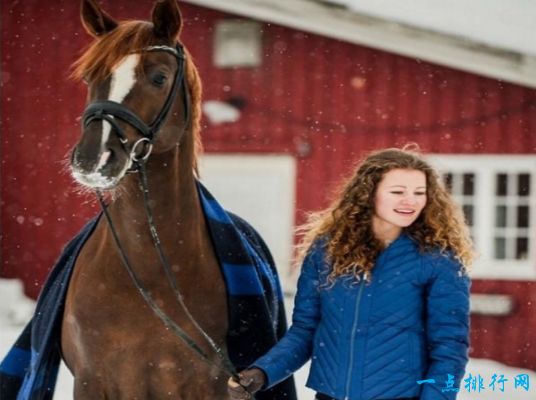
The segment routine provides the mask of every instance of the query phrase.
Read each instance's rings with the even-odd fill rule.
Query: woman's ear
[[[154,32],[157,37],[167,39],[170,41],[177,41],[182,25],[182,20],[179,8],[176,0],[158,0],[154,6],[152,13],[152,17],[154,28]]]
[[[81,7],[81,21],[86,31],[91,35],[97,37],[107,33],[114,29],[119,25],[116,21],[99,7],[95,0],[82,0]]]

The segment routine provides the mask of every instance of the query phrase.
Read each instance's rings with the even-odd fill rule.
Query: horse
[[[75,400],[116,399],[227,399],[226,386],[227,376],[216,349],[226,356],[226,334],[228,329],[226,288],[209,235],[196,188],[198,154],[200,150],[200,122],[201,82],[190,56],[178,40],[183,24],[176,0],[159,0],[152,9],[152,21],[117,21],[92,0],[82,0],[81,13],[82,24],[94,40],[74,65],[73,75],[88,84],[88,106],[82,120],[82,135],[72,152],[70,165],[74,179],[85,187],[101,192],[111,202],[104,208],[114,227],[112,232],[105,217],[100,219],[78,256],[67,291],[61,331],[61,349],[63,358],[74,377],[74,396]],[[155,307],[178,326],[207,355],[205,361],[174,335],[174,330],[155,316]],[[175,291],[162,267],[151,230],[158,227],[158,239],[166,254],[168,266],[177,286]],[[147,181],[151,190],[149,199],[145,198],[132,166],[143,161]],[[130,274],[134,274],[153,303],[140,295],[141,288],[133,284]],[[128,259],[130,271],[126,269],[117,242]],[[153,226],[147,219],[146,200],[152,211]],[[177,300],[182,301],[185,307],[177,307]]]

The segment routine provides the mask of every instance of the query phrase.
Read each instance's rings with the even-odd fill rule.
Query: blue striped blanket
[[[247,223],[237,216],[224,210],[202,184],[198,182],[198,191],[216,254],[223,273],[227,291],[229,311],[229,328],[227,336],[227,345],[229,357],[238,370],[243,369],[270,349],[286,332],[286,323],[282,294],[274,262],[267,247],[257,232]],[[76,259],[82,247],[93,231],[100,216],[92,220],[68,243],[46,281],[39,297],[34,316],[0,365],[0,400],[47,400],[53,397],[61,357],[60,350],[61,324],[66,293]],[[258,393],[255,398],[261,400],[296,399],[294,381],[290,379],[267,391]]]

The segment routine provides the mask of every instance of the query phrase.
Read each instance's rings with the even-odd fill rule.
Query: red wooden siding
[[[2,1],[2,38],[1,43],[2,67],[2,159],[1,178],[2,276],[23,278],[28,294],[35,296],[52,263],[59,254],[60,249],[68,238],[78,230],[84,219],[95,212],[84,205],[84,200],[74,193],[64,163],[69,150],[78,134],[77,118],[83,106],[84,96],[80,86],[68,80],[68,67],[84,42],[77,26],[78,17],[74,7],[64,2],[35,1],[23,2]]]
[[[215,11],[183,4],[182,9],[185,21],[183,39],[196,61],[205,86],[205,99],[227,100],[234,97],[243,98],[246,102],[241,119],[233,124],[214,126],[205,121],[203,135],[206,152],[252,152],[293,154],[298,161],[296,222],[303,222],[303,212],[325,206],[330,190],[366,150],[417,141],[425,151],[437,153],[536,153],[536,91],[411,59],[270,24],[263,24],[263,62],[259,68],[218,69],[212,63],[213,29],[216,22],[229,16]],[[43,280],[63,245],[97,209],[91,197],[78,195],[63,163],[79,132],[78,119],[84,106],[85,90],[83,85],[68,80],[69,67],[88,40],[79,22],[78,2],[69,0],[46,1],[30,0],[16,2],[2,0],[2,48],[1,226],[2,230],[1,276],[23,278],[28,295],[36,296]],[[473,356],[491,358],[511,364],[536,369],[536,312],[536,289],[531,282],[476,281],[473,291],[512,294],[516,299],[516,313],[504,318],[473,317]],[[132,8],[127,0],[101,2],[112,15],[127,18],[145,18],[150,12],[150,1]],[[502,340],[507,327],[508,341]]]
[[[536,318],[534,308],[536,304],[536,282],[513,282],[479,280],[473,282],[472,293],[488,293],[510,295],[514,301],[514,310],[512,314],[504,317],[480,316],[471,316],[471,338],[472,356],[477,357],[498,360],[508,365],[519,366],[530,369],[536,370],[536,352],[535,348]]]

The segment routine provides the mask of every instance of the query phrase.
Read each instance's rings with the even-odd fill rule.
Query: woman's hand
[[[261,389],[267,380],[263,371],[257,368],[253,368],[242,371],[239,375],[240,380],[238,383],[234,378],[230,378],[228,382],[228,393],[231,400],[242,400],[253,399],[253,395],[260,389]]]

